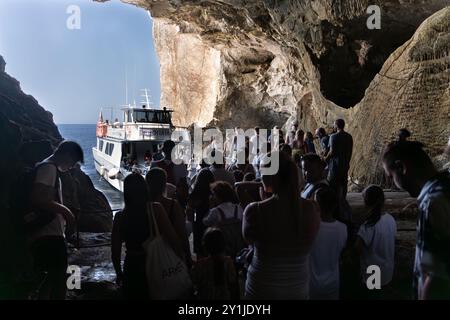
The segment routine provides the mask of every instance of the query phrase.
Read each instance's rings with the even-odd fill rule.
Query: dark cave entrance
[[[357,104],[364,96],[366,90],[375,76],[381,69],[384,63],[393,52],[407,41],[415,32],[416,26],[393,21],[384,21],[381,30],[367,30],[365,17],[350,22],[341,28],[337,28],[324,21],[322,26],[324,41],[329,49],[318,58],[314,57],[314,62],[318,68],[321,78],[320,82],[322,94],[327,98],[343,108],[350,108]]]

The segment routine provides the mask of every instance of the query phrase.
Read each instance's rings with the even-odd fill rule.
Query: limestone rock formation
[[[215,125],[227,128],[235,126],[250,127],[257,125],[267,128],[299,120],[303,130],[312,131],[318,126],[330,127],[334,119],[341,117],[347,120],[355,139],[355,154],[352,165],[352,179],[360,183],[379,182],[382,174],[378,165],[382,144],[401,127],[406,126],[412,131],[413,137],[430,145],[430,152],[434,157],[445,144],[450,128],[447,119],[449,102],[445,90],[448,86],[448,32],[444,20],[449,9],[450,0],[417,0],[403,1],[393,0],[375,1],[381,10],[381,30],[369,30],[366,23],[369,16],[367,9],[374,2],[367,0],[289,0],[284,1],[258,0],[193,1],[173,0],[121,0],[148,9],[153,17],[153,37],[161,65],[161,105],[175,109],[174,121],[178,125],[187,126],[195,122],[200,126]],[[414,34],[424,20],[443,8],[447,8],[431,18]],[[401,76],[399,81],[387,78]]]
[[[413,134],[413,138],[425,143],[429,154],[435,158],[440,158],[450,133],[450,7],[438,12],[429,18],[419,27],[414,36],[392,54],[386,62],[381,70],[369,86],[363,99],[352,111],[352,124],[350,129],[357,138],[355,146],[357,151],[354,156],[351,175],[360,179],[361,184],[383,181],[380,165],[380,154],[383,146],[386,142],[390,141],[398,128],[407,127]]]
[[[35,163],[44,159],[52,153],[52,148],[63,139],[53,121],[51,113],[43,109],[33,97],[22,92],[19,82],[5,72],[5,62],[0,55],[0,148],[2,152],[0,158],[0,170],[1,174],[0,185],[0,249],[2,256],[0,267],[0,298],[22,298],[26,291],[24,284],[24,275],[29,273],[30,262],[25,237],[15,223],[18,212],[14,210],[14,204],[12,200],[21,191],[18,182],[26,167],[32,167]],[[107,232],[111,230],[112,222],[112,212],[104,195],[94,187],[88,176],[79,169],[75,169],[70,173],[62,174],[63,184],[65,188],[64,201],[72,210],[79,209],[79,221],[82,229],[94,232]]]
[[[55,144],[62,139],[55,124],[53,122],[53,117],[51,113],[47,111],[30,95],[25,94],[20,88],[20,84],[17,80],[10,76],[5,71],[5,62],[0,55],[0,112],[11,121],[20,127],[23,140],[26,141],[47,139],[53,144]]]

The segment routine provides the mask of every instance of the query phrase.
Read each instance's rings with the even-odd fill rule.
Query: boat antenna
[[[141,89],[142,92],[143,90],[143,94],[141,95],[145,100],[140,103],[143,104],[144,104],[150,108],[151,105],[153,105],[153,101],[152,103],[150,99],[151,95],[148,93],[148,89]]]
[[[125,83],[126,99],[126,105],[128,105],[128,86],[127,71],[127,67],[126,70],[126,76]]]
[[[136,101],[135,97],[136,91],[135,92],[136,88],[136,63],[134,60],[134,70],[133,85],[132,89],[133,95],[133,106],[136,107]]]

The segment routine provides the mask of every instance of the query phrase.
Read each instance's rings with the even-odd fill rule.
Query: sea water
[[[96,188],[105,194],[110,204],[112,209],[123,208],[123,194],[114,188],[104,179],[99,175],[95,169],[92,149],[96,144],[96,124],[59,124],[58,128],[63,138],[69,140],[79,143],[83,150],[84,154],[84,164],[82,165],[82,169],[91,179]]]

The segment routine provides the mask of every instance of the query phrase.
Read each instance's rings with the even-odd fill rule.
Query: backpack
[[[221,220],[217,227],[222,231],[225,239],[225,253],[234,259],[242,249],[246,246],[243,239],[242,232],[242,221],[238,217],[238,205],[235,205],[234,216],[231,218],[226,218],[225,214],[221,208],[217,207],[218,210],[221,217]]]
[[[49,162],[42,162],[37,164],[33,169],[29,167],[25,169],[18,179],[14,188],[15,192],[11,200],[11,206],[15,215],[14,220],[17,227],[28,233],[32,233],[47,225],[49,223],[55,218],[56,214],[53,212],[42,210],[38,210],[32,207],[31,202],[31,196],[37,171],[43,165],[54,163]],[[55,188],[58,188],[59,182],[59,173],[56,169],[57,174],[56,179]],[[57,202],[60,202],[60,198]]]
[[[313,186],[313,188],[305,195],[305,199],[312,199],[316,191],[322,188],[329,188],[331,187],[327,184],[323,182],[321,182]]]

